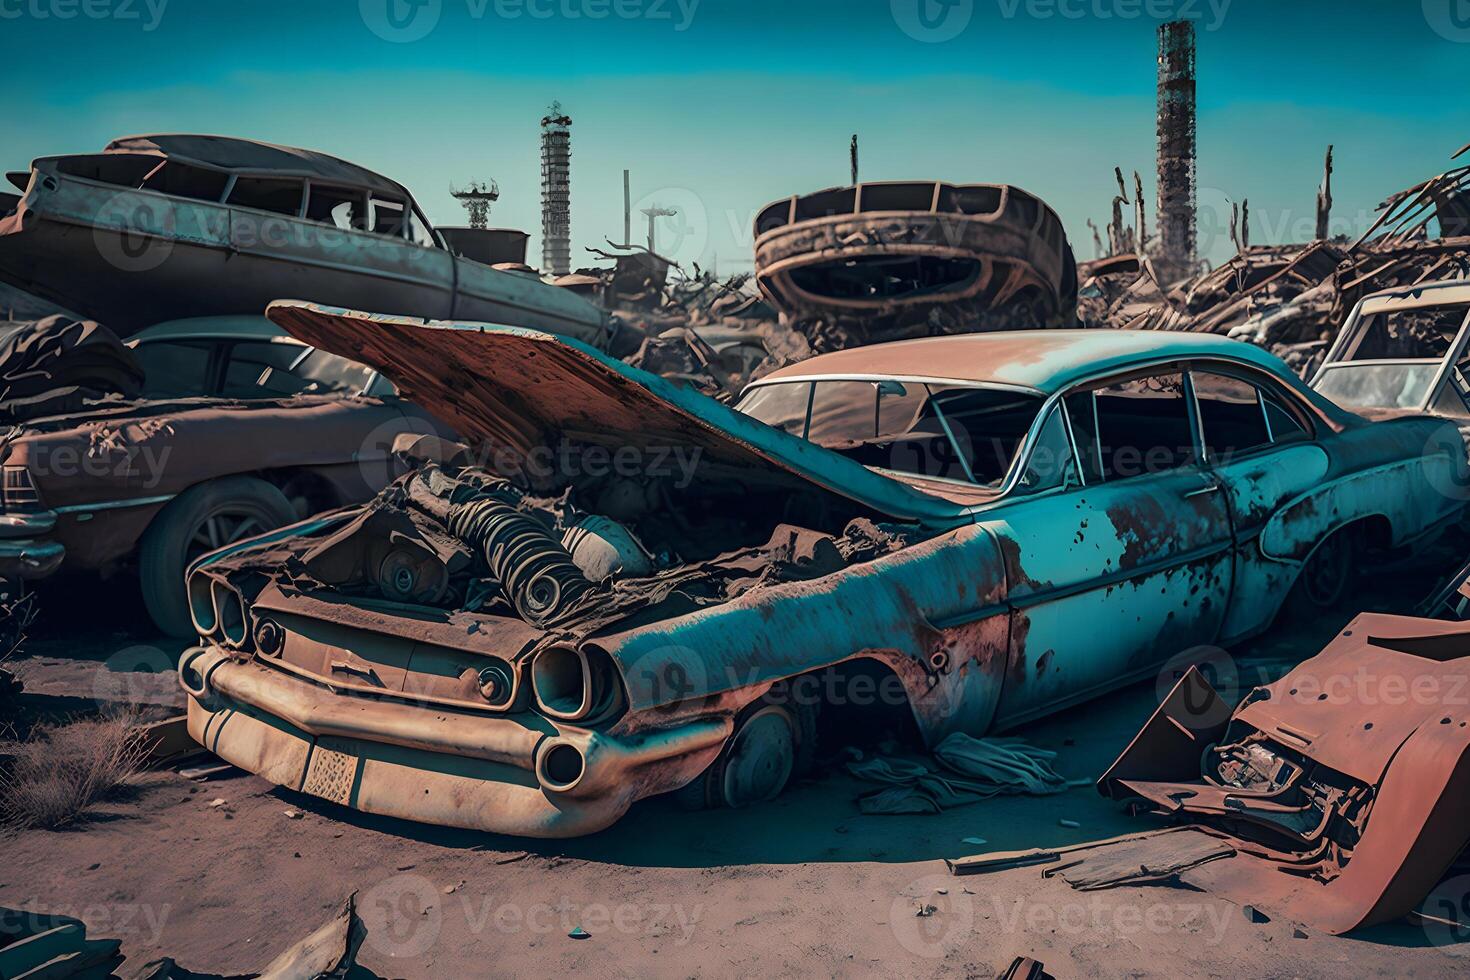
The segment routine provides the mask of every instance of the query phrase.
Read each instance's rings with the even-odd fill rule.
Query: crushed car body
[[[1470,625],[1381,614],[1362,614],[1322,650],[1275,682],[1251,689],[1232,712],[1198,670],[1192,667],[1097,785],[1103,794],[1206,830],[1229,844],[1231,852],[1185,880],[1336,934],[1401,918],[1422,903],[1470,840],[1470,718],[1463,693],[1470,689]]]
[[[372,813],[525,836],[566,837],[606,828],[640,798],[688,787],[703,803],[740,805],[772,797],[809,759],[816,706],[790,692],[803,677],[863,669],[893,679],[925,742],[1012,726],[1156,673],[1164,659],[1192,645],[1238,639],[1263,630],[1334,538],[1408,547],[1461,513],[1434,485],[1466,469],[1464,452],[1423,452],[1441,421],[1409,418],[1370,424],[1316,396],[1267,353],[1219,338],[1106,331],[998,333],[919,340],[827,355],[765,376],[732,408],[571,341],[516,327],[430,323],[278,302],[268,315],[301,341],[371,365],[469,440],[473,448],[433,442],[411,450],[423,463],[368,503],[233,546],[196,562],[187,587],[201,644],[179,662],[192,735],[211,751],[274,782]]]
[[[1470,280],[1451,280],[1396,288],[1375,293],[1357,302],[1310,383],[1317,391],[1351,411],[1380,416],[1397,413],[1429,413],[1454,420],[1470,429],[1470,385],[1461,368],[1470,338]]]
[[[795,196],[770,204],[755,217],[755,267],[759,287],[774,307],[796,319],[824,320],[828,328],[855,335],[840,346],[936,334],[1033,327],[1068,327],[1076,325],[1078,280],[1075,259],[1058,215],[1040,199],[1015,186],[916,181],[864,183]]]
[[[164,134],[115,139],[99,154],[42,157],[28,172],[9,175],[23,195],[0,194],[0,279],[101,322],[124,337],[151,323],[200,316],[260,313],[275,298],[296,297],[395,313],[492,321],[536,327],[598,345],[607,341],[608,315],[582,298],[529,276],[503,271],[457,254],[425,218],[410,192],[398,182],[328,154],[230,137]]]
[[[389,481],[391,441],[401,433],[451,433],[425,412],[399,397],[376,372],[283,335],[260,318],[216,318],[159,325],[126,346],[98,323],[53,318],[0,331],[0,551],[0,577],[31,582],[64,570],[109,573],[124,565],[137,565],[147,609],[158,626],[174,636],[193,632],[183,594],[183,571],[192,559],[234,540],[297,521],[323,509],[365,501]]]

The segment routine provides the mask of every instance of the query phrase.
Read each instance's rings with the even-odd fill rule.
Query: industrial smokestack
[[[1189,20],[1164,23],[1158,29],[1159,42],[1157,104],[1157,157],[1158,179],[1157,201],[1160,250],[1156,267],[1166,282],[1173,283],[1191,274],[1197,266],[1196,218],[1196,54],[1194,26]]]
[[[554,102],[541,122],[542,132],[542,224],[543,268],[556,276],[570,273],[570,133],[571,118],[563,113],[559,102]]]

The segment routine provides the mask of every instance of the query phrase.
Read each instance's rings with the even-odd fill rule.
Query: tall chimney
[[[542,224],[543,268],[556,276],[570,273],[570,133],[571,118],[563,113],[559,102],[554,102],[541,122],[542,132]]]
[[[1196,55],[1194,26],[1189,20],[1163,23],[1158,29],[1159,43],[1157,97],[1157,157],[1158,179],[1157,200],[1160,249],[1156,267],[1169,284],[1193,274],[1197,261],[1196,222]]]

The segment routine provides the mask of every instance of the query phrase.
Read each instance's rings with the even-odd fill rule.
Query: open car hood
[[[468,439],[525,456],[540,447],[556,447],[563,439],[615,448],[629,446],[652,453],[676,447],[698,449],[704,461],[760,469],[789,482],[794,477],[894,518],[932,523],[954,523],[964,517],[965,507],[868,469],[855,461],[766,425],[708,397],[623,363],[579,342],[528,328],[421,320],[348,311],[299,301],[276,301],[266,310],[269,318],[301,341],[374,367],[400,387],[400,393],[449,424]]]

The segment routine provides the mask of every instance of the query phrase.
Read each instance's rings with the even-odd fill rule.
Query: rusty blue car
[[[1262,349],[1207,335],[1056,329],[914,340],[826,354],[760,378],[733,407],[631,368],[579,342],[526,328],[430,322],[281,302],[268,315],[303,342],[372,366],[468,440],[462,446],[427,437],[397,448],[414,466],[374,500],[216,551],[195,564],[186,583],[200,643],[179,662],[192,736],[223,758],[281,785],[367,812],[516,835],[566,838],[611,826],[636,800],[673,791],[695,804],[738,807],[772,798],[811,761],[826,718],[896,702],[925,742],[1006,729],[1156,674],[1164,662],[1203,644],[1229,645],[1266,629],[1287,605],[1320,615],[1341,603],[1366,553],[1412,550],[1462,514],[1467,460],[1440,420],[1406,417],[1371,423],[1324,400]]]

